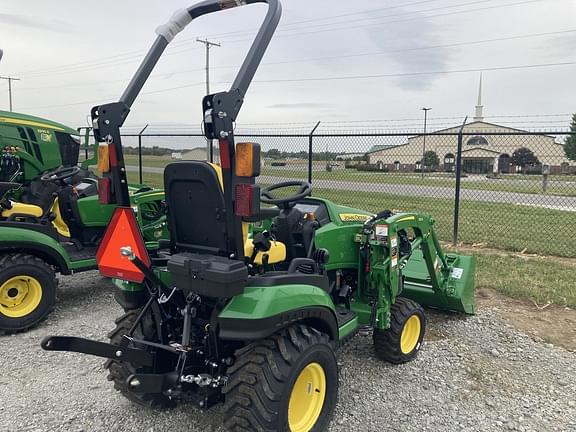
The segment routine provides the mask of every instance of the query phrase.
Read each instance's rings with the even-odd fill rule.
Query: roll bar
[[[177,11],[166,24],[162,25],[156,29],[157,37],[118,102],[93,107],[91,113],[95,139],[99,142],[106,142],[111,148],[111,173],[103,175],[102,187],[109,188],[110,201],[120,206],[130,206],[126,173],[121,142],[120,129],[129,113],[130,109],[166,48],[176,35],[195,19],[203,15],[249,4],[262,3],[268,4],[268,11],[247,55],[237,74],[229,91],[206,96],[203,100],[203,106],[206,137],[212,139],[220,139],[227,138],[227,144],[232,146],[230,157],[234,157],[233,142],[233,124],[240,110],[245,95],[275,31],[281,16],[281,5],[279,0],[205,0],[186,9]]]
[[[166,48],[176,35],[182,31],[192,20],[204,15],[248,4],[261,3],[267,3],[269,7],[265,18],[247,56],[244,61],[232,85],[230,90],[239,90],[242,96],[244,96],[263,57],[280,19],[281,13],[281,4],[276,0],[206,0],[188,8],[176,11],[167,23],[157,28],[156,32],[158,36],[145,58],[120,99],[126,106],[131,107],[151,73],[157,62]]]

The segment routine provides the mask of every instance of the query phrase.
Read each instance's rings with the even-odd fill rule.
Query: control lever
[[[169,287],[161,281],[151,269],[137,256],[135,254],[130,246],[125,246],[120,248],[120,252],[122,256],[127,257],[143,274],[146,279],[156,287],[160,287],[160,291],[169,292]]]

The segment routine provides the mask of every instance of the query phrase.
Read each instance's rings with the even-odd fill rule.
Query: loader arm
[[[363,275],[359,280],[359,297],[364,303],[373,305],[372,310],[365,309],[357,311],[366,323],[374,325],[378,328],[387,328],[390,319],[389,311],[398,296],[407,297],[425,306],[471,314],[475,313],[474,290],[475,257],[443,253],[434,228],[435,220],[429,215],[414,213],[399,213],[384,219],[373,221],[369,229],[357,237],[363,251],[359,259],[359,274]],[[408,254],[406,248],[405,241],[409,241]]]

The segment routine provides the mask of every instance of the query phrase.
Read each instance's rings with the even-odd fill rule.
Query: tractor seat
[[[26,216],[38,218],[43,215],[43,211],[41,207],[31,204],[27,204],[13,201],[3,197],[10,191],[19,188],[22,184],[7,182],[0,182],[0,200],[2,200],[0,210],[0,216],[6,218],[16,215]]]

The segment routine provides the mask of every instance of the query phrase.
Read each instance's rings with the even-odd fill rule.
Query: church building
[[[572,162],[566,158],[562,143],[557,143],[555,136],[530,134],[526,131],[484,121],[482,99],[482,78],[480,78],[478,100],[473,121],[464,126],[462,161],[463,172],[473,174],[535,172],[541,172],[543,168],[548,169],[551,174],[576,173],[576,162]],[[376,165],[379,169],[391,171],[414,172],[422,170],[423,155],[427,154],[425,171],[454,172],[457,149],[457,136],[462,126],[456,126],[451,128],[435,131],[431,133],[450,134],[455,135],[419,135],[406,138],[407,142],[399,145],[377,148],[367,153],[368,163]],[[513,154],[518,151],[522,156],[514,161]],[[515,134],[513,135],[498,135],[502,133]]]

